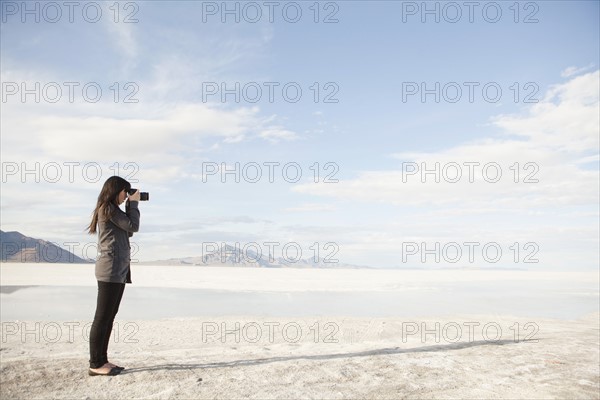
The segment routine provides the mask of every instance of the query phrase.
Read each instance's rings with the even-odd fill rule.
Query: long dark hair
[[[93,212],[91,222],[87,229],[89,234],[95,234],[97,230],[97,226],[99,218],[108,219],[112,218],[112,213],[116,210],[115,205],[118,209],[118,203],[117,199],[119,194],[122,190],[127,190],[131,189],[131,184],[126,180],[118,176],[112,176],[106,180],[98,197],[96,206]]]

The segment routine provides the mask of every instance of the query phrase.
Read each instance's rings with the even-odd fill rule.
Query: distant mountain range
[[[0,261],[4,262],[51,263],[86,263],[93,262],[93,260],[85,260],[51,242],[26,236],[16,231],[10,232],[5,232],[0,230]]]
[[[203,256],[176,258],[146,262],[141,262],[142,265],[183,265],[206,266],[243,267],[266,268],[367,268],[367,267],[337,262],[330,262],[321,258],[316,259],[312,257],[296,260],[280,257],[271,259],[268,255],[259,255],[255,252],[251,250],[244,251],[238,247],[227,245],[222,245],[218,250],[212,251]]]
[[[263,268],[366,268],[366,267],[349,264],[328,262],[322,258],[316,259],[312,257],[298,260],[287,260],[281,257],[270,260],[268,255],[260,255],[250,250],[244,251],[238,247],[225,245],[202,256],[178,258],[135,263],[141,265],[172,265],[240,267]],[[1,252],[0,257],[1,262],[78,263],[92,263],[96,260],[85,260],[51,242],[26,236],[17,231],[5,232],[0,230],[0,244]]]
[[[268,255],[259,255],[251,250],[244,251],[238,247],[225,244],[217,250],[209,252],[203,256],[176,258],[162,260],[138,262],[136,265],[194,266],[266,268],[290,268],[317,269],[343,268],[347,269],[366,268],[373,268],[368,266],[360,266],[338,262],[332,263],[322,259],[307,258],[298,260],[287,260],[281,257],[270,260]],[[15,263],[19,262],[36,263],[95,263],[94,259],[83,259],[54,243],[40,239],[32,238],[15,231],[7,232],[0,230],[0,261]],[[472,265],[462,265],[427,268],[401,265],[395,268],[401,269],[460,270],[525,270],[525,268],[511,267],[484,267]]]

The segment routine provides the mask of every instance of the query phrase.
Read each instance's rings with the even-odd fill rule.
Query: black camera
[[[149,193],[147,192],[140,192],[140,201],[148,201],[149,199]],[[134,188],[130,188],[132,189],[129,189],[128,194],[131,195],[135,193],[138,189]]]

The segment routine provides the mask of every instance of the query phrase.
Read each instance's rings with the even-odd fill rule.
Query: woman
[[[98,239],[100,255],[96,262],[95,273],[98,284],[97,306],[90,334],[90,367],[88,372],[90,376],[104,375],[111,376],[119,374],[124,368],[109,362],[107,356],[107,349],[115,317],[119,307],[126,283],[131,283],[130,260],[130,248],[129,237],[139,230],[140,214],[138,208],[140,197],[139,190],[128,196],[131,185],[123,178],[116,176],[112,176],[105,182],[99,195],[88,230],[90,234],[98,233]],[[127,198],[126,211],[122,211],[119,207]]]

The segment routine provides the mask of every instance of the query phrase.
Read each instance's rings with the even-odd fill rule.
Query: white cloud
[[[289,207],[284,209],[284,211],[291,212],[329,212],[337,210],[334,206],[315,203],[304,204],[296,207]]]
[[[562,205],[588,205],[598,203],[598,171],[583,169],[579,165],[582,159],[597,160],[600,130],[598,118],[598,72],[588,74],[577,77],[566,83],[552,87],[548,92],[543,101],[530,107],[526,115],[503,115],[493,119],[493,124],[501,128],[507,137],[517,136],[522,139],[484,139],[463,144],[436,152],[420,153],[402,153],[393,155],[404,163],[403,168],[378,171],[363,171],[354,179],[342,180],[334,185],[299,185],[291,189],[300,193],[397,205],[434,205],[460,208],[488,208],[492,210],[515,209],[536,209],[540,207],[554,207]],[[424,169],[434,169],[439,162],[439,184],[432,173],[423,175]],[[473,166],[473,182],[469,182],[469,162],[480,163]],[[497,166],[502,175],[498,182],[492,183],[485,180],[495,180]],[[458,183],[451,183],[458,170],[463,174]],[[419,168],[417,174],[410,174],[413,167]],[[539,180],[537,183],[526,183],[525,180]],[[488,163],[487,173],[483,168]]]
[[[282,140],[293,140],[297,139],[297,135],[293,132],[284,128],[275,126],[276,127],[269,127],[266,129],[261,131],[258,136],[262,138],[267,140],[272,143],[276,143]]]
[[[599,110],[598,88],[600,84],[599,76],[599,71],[576,77],[564,84],[556,85],[550,88],[542,101],[530,107],[528,116],[501,115],[494,119],[494,124],[504,129],[506,133],[528,138],[531,143],[540,149],[547,148],[555,151],[572,153],[597,152],[600,142],[599,132],[600,128],[598,116]]]
[[[114,22],[113,18],[105,18],[103,22],[107,30],[112,37],[110,41],[112,43],[116,46],[118,51],[124,59],[120,63],[125,67],[125,71],[129,71],[136,66],[139,55],[139,47],[135,35],[135,31],[139,28],[137,23],[125,23],[121,20],[116,23]],[[124,18],[124,16],[120,14],[120,18]]]
[[[561,72],[561,77],[563,77],[567,78],[581,73],[589,70],[593,68],[594,64],[593,63],[583,67],[570,66]]]
[[[232,143],[261,123],[257,108],[241,108],[230,110],[221,109],[202,104],[181,104],[170,107],[163,107],[145,104],[129,115],[123,111],[124,105],[109,105],[105,106],[113,111],[112,116],[95,116],[75,115],[67,106],[58,109],[52,114],[44,112],[32,112],[31,108],[13,109],[3,117],[3,141],[14,142],[15,146],[4,147],[3,153],[10,148],[12,153],[18,149],[28,154],[42,155],[60,160],[75,157],[99,161],[119,159],[127,159],[133,161],[154,160],[158,154],[162,156],[189,151],[188,142],[195,138],[220,137]]]

